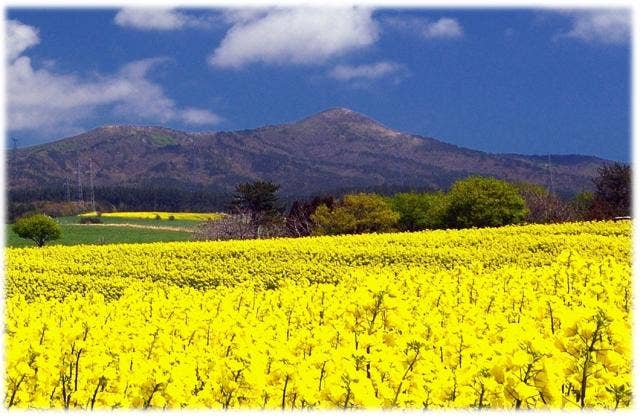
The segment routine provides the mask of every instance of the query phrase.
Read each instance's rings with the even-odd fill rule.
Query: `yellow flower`
[[[597,342],[589,356],[586,407],[613,409],[618,395],[619,407],[628,406],[628,390],[613,387],[631,385],[631,228],[629,222],[588,222],[567,224],[518,226],[492,229],[246,241],[52,247],[6,250],[5,351],[5,406],[20,408],[51,408],[94,409],[131,408],[281,409],[283,402],[286,409],[399,408],[433,409],[478,407],[511,408],[520,399],[523,407],[575,408],[587,352],[585,340]]]

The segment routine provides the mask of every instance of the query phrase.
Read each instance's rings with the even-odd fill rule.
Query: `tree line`
[[[277,195],[279,185],[266,181],[239,184],[228,207],[229,215],[222,220],[203,224],[196,233],[197,238],[210,239],[261,238],[265,237],[352,234],[380,232],[479,227],[490,227],[523,223],[548,223],[605,219],[630,216],[631,206],[631,166],[616,163],[600,167],[594,182],[595,192],[582,191],[569,200],[564,200],[541,185],[521,182],[511,183],[491,177],[472,176],[455,182],[448,192],[403,192],[387,196],[374,193],[357,193],[344,195],[340,198],[330,195],[319,196],[306,200],[295,200],[287,211]]]
[[[151,187],[147,188],[115,187],[96,187],[95,191],[96,209],[103,212],[118,211],[157,211],[180,212],[207,212],[224,210],[231,193],[216,189],[187,189]],[[49,187],[45,188],[13,189],[8,192],[8,218],[10,222],[18,218],[32,213],[45,213],[54,217],[75,215],[88,211],[89,205],[86,201],[79,201],[77,196],[68,191],[63,187]]]
[[[569,221],[606,219],[631,216],[631,166],[617,164],[601,166],[594,181],[595,192],[580,192],[571,201],[564,201],[542,186],[528,183],[511,183],[490,177],[472,176],[455,182],[448,192],[406,192],[385,196],[373,193],[348,194],[339,199],[331,195],[316,197],[306,201],[295,200],[285,216],[285,206],[276,195],[280,186],[267,181],[239,184],[228,207],[229,214],[222,219],[202,223],[193,236],[199,239],[237,239],[291,236],[328,235],[475,227],[491,227],[522,223],[547,223]],[[48,216],[38,214],[20,217],[12,227],[19,237],[31,239],[39,246],[61,237],[60,225]]]

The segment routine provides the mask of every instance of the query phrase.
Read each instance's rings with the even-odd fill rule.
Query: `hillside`
[[[228,193],[237,183],[262,179],[280,183],[283,195],[307,195],[337,190],[394,187],[445,188],[458,178],[472,174],[489,175],[513,181],[528,181],[552,186],[556,192],[569,193],[592,187],[591,180],[600,165],[607,161],[595,157],[571,155],[530,156],[514,154],[494,154],[462,148],[431,138],[398,132],[354,111],[337,107],[286,125],[271,125],[249,130],[223,132],[191,133],[159,127],[119,126],[103,126],[79,135],[46,144],[20,149],[9,160],[11,189],[19,189],[64,186],[67,177],[72,187],[77,186],[77,167],[79,163],[83,184],[88,186],[92,171],[94,186],[115,186],[138,187],[158,186],[188,189],[216,189]]]

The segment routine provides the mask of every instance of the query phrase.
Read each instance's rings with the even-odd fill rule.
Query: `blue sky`
[[[352,8],[178,9],[7,9],[7,136],[17,139],[21,146],[52,141],[105,124],[159,125],[191,131],[235,130],[293,121],[331,107],[348,107],[401,131],[433,137],[457,145],[491,152],[585,154],[630,162],[630,12],[620,9],[559,10],[495,9],[397,9]]]

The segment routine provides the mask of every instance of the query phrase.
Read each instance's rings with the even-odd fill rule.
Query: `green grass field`
[[[79,223],[80,217],[63,217],[56,219],[61,223],[62,233],[61,239],[48,243],[52,245],[105,244],[118,243],[138,243],[172,241],[187,241],[192,239],[192,231],[198,225],[200,221],[174,220],[135,219],[129,218],[101,218],[103,224],[93,225]],[[6,225],[5,232],[6,239],[5,247],[27,247],[35,245],[32,241],[20,238],[11,229],[11,225]]]
[[[99,218],[103,224],[129,224],[148,227],[161,228],[165,227],[176,228],[182,228],[186,230],[191,230],[197,226],[201,221],[185,220],[158,220],[152,219],[130,218],[107,217],[103,216]],[[63,225],[74,224],[79,224],[80,218],[79,216],[72,216],[68,217],[60,217],[56,219]]]

